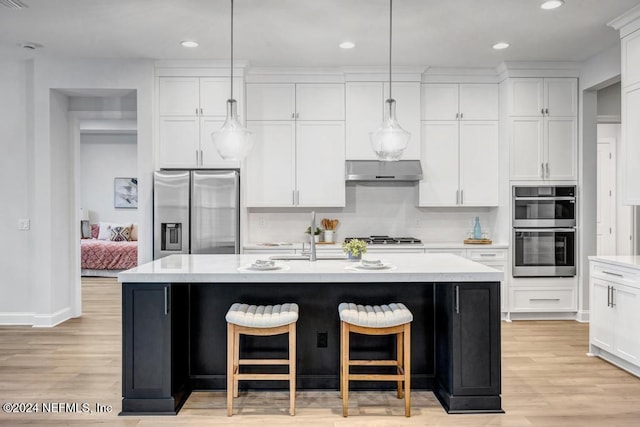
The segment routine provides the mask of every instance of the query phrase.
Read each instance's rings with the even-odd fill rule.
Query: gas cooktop
[[[367,237],[349,237],[345,238],[345,243],[353,239],[357,239],[365,241],[367,244],[371,244],[375,245],[380,244],[422,244],[421,240],[416,238],[410,237],[392,237],[384,235],[375,235]]]

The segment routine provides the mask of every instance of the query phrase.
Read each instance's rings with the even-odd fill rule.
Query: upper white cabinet
[[[497,84],[422,84],[422,120],[499,120],[499,89]]]
[[[499,127],[497,121],[423,121],[423,130],[422,163],[424,177],[419,186],[419,206],[497,206],[499,201]]]
[[[345,134],[344,111],[344,84],[247,84],[248,128],[254,132],[254,148],[247,158],[245,174],[246,184],[246,207],[329,207],[345,205]]]
[[[640,205],[640,168],[637,167],[640,163],[640,122],[637,118],[640,114],[640,29],[622,38],[621,44],[622,50],[622,105],[621,114],[622,142],[624,161],[622,187],[623,185],[623,204]]]
[[[508,135],[510,142],[510,176],[512,180],[577,180],[577,80],[573,78],[513,78],[508,81]]]
[[[314,84],[268,84],[256,83],[247,85],[247,120],[344,120],[345,116],[344,107],[344,84],[326,84],[322,83]]]
[[[424,177],[420,182],[419,197],[419,206],[497,206],[499,201],[499,103],[498,86],[494,84],[422,84],[422,134],[421,161]]]
[[[389,95],[389,84],[380,82],[347,82],[346,87],[346,160],[373,160],[377,159],[371,147],[369,134],[377,129],[381,124],[384,118],[384,109],[385,101]],[[416,160],[420,158],[420,82],[393,82],[392,87],[392,95],[396,102],[396,112],[400,125],[406,130],[412,134],[407,148],[403,154],[402,159]]]
[[[208,77],[158,77],[158,166],[162,168],[221,168],[225,167],[238,168],[239,162],[222,160],[213,145],[210,134],[221,127],[226,117],[226,101],[230,95],[229,79]],[[242,78],[234,78],[234,97],[238,103],[238,112],[242,115],[243,97]]]

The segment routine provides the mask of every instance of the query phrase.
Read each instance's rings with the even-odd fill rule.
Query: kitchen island
[[[151,262],[119,274],[122,285],[123,333],[123,391],[122,414],[176,414],[193,390],[224,390],[226,386],[226,323],[224,317],[232,303],[271,304],[294,302],[301,308],[297,328],[297,384],[299,389],[339,389],[339,322],[337,307],[340,302],[356,302],[362,304],[404,303],[413,313],[412,334],[412,389],[431,389],[449,413],[476,412],[501,412],[500,283],[502,272],[452,254],[394,254],[381,256],[387,268],[379,270],[360,270],[357,264],[346,260],[277,261],[278,269],[257,272],[249,268],[259,255],[174,255]],[[355,334],[352,338],[352,357],[366,359],[392,357],[393,337],[361,337]],[[241,350],[246,358],[282,357],[286,351],[286,335],[267,340],[261,337],[247,337]],[[240,385],[241,389],[287,388],[287,383],[248,381]],[[352,389],[385,389],[394,385],[386,383],[365,383],[351,384]]]

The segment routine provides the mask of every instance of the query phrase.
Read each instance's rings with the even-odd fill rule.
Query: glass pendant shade
[[[240,161],[244,159],[250,151],[253,145],[253,133],[242,125],[237,114],[237,104],[235,99],[229,99],[227,102],[227,118],[221,129],[212,133],[211,136],[214,144],[220,156],[225,160],[233,160]]]
[[[396,104],[394,99],[387,99],[385,103],[385,115],[384,120],[380,126],[376,131],[370,133],[370,140],[372,148],[380,161],[399,161],[408,144],[411,134],[402,128],[398,122],[396,116]]]

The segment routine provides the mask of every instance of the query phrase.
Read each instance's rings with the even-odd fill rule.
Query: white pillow
[[[99,225],[99,229],[98,240],[110,240],[111,234],[111,229],[112,223],[100,222]]]

